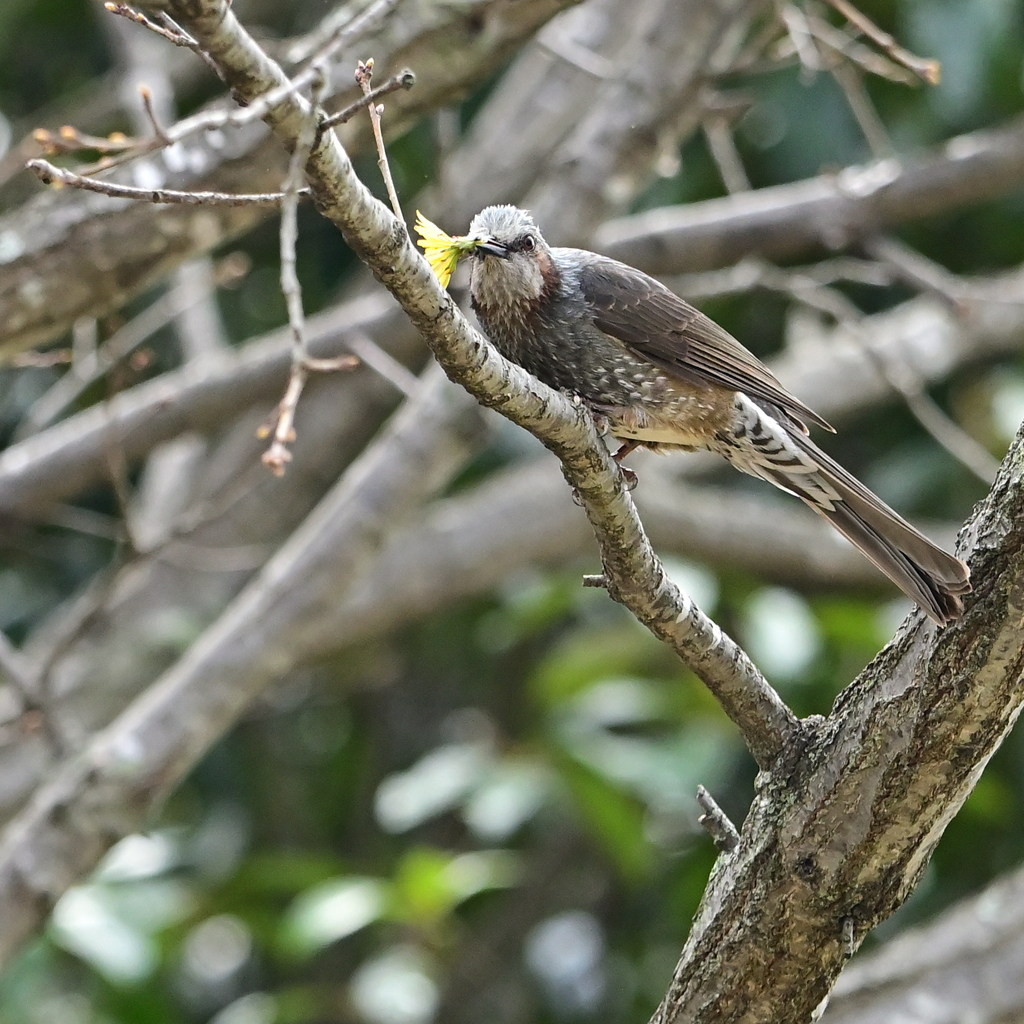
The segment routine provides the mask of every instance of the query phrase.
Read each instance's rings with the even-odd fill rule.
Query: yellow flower
[[[450,236],[418,212],[414,230],[421,236],[417,244],[424,250],[425,255],[442,287],[447,286],[461,256],[479,245],[481,241],[461,236]]]

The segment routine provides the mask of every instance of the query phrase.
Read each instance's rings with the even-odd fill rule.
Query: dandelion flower
[[[461,256],[479,245],[481,241],[462,236],[450,236],[417,211],[415,231],[421,236],[417,244],[424,250],[425,255],[442,287],[447,286]]]

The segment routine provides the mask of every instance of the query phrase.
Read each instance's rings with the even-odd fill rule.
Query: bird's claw
[[[631,492],[638,486],[638,477],[636,473],[627,467],[620,465],[619,468],[622,475],[625,488],[627,492]]]

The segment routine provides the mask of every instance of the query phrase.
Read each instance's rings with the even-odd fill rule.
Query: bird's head
[[[479,244],[469,252],[472,260],[471,293],[476,303],[491,308],[527,303],[533,305],[539,303],[558,281],[558,273],[549,248],[529,213],[509,204],[486,207],[472,219],[468,237],[478,240]]]

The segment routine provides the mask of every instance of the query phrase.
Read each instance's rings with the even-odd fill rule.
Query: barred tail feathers
[[[785,425],[743,395],[737,395],[738,425],[734,437],[720,438],[716,450],[742,471],[763,478],[800,498],[842,534],[941,626],[955,619],[963,612],[962,596],[971,590],[967,565],[936,546],[815,445],[804,433]]]

